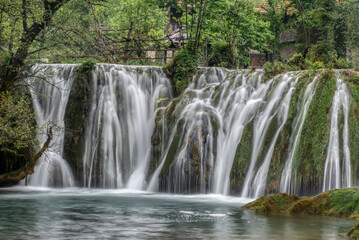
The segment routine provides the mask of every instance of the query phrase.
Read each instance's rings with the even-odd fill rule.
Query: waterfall
[[[151,150],[151,137],[154,126],[154,122],[157,105],[156,101],[161,98],[171,99],[170,83],[160,68],[152,67],[128,67],[116,65],[99,64],[93,72],[92,79],[92,92],[91,107],[85,131],[85,147],[83,159],[84,186],[89,187],[114,188],[127,188],[140,190],[144,187]]]
[[[69,96],[72,84],[73,84],[76,65],[65,65],[59,64],[57,65],[34,65],[30,72],[36,76],[30,79],[30,90],[33,100],[33,105],[35,110],[37,123],[40,132],[37,137],[40,148],[47,139],[47,124],[54,124],[54,135],[49,148],[38,161],[33,174],[28,177],[28,185],[32,186],[51,187],[74,187],[74,180],[71,169],[65,159],[63,159],[64,135],[65,128],[64,117]]]
[[[268,173],[268,169],[273,153],[275,144],[278,136],[283,127],[286,122],[292,93],[298,78],[294,82],[293,79],[296,76],[292,76],[285,74],[272,94],[264,110],[255,121],[254,126],[254,136],[252,152],[252,156],[250,162],[250,166],[244,184],[242,193],[242,197],[257,197],[264,194],[267,175]],[[278,119],[277,130],[276,130],[261,166],[256,173],[254,168],[257,162],[259,154],[263,149],[264,140],[266,136],[266,133],[271,123],[277,114]]]
[[[272,82],[265,84],[261,83],[262,73],[259,73],[259,76],[255,76],[239,75],[239,82],[239,86],[235,85],[229,88],[228,92],[223,91],[219,104],[219,110],[221,114],[221,125],[218,142],[223,143],[218,146],[218,159],[216,162],[214,185],[214,192],[221,194],[228,194],[229,192],[230,173],[232,166],[237,146],[240,141],[244,127],[249,121],[253,119],[259,109],[264,103],[264,98]],[[228,87],[226,82],[224,89]]]
[[[323,191],[339,188],[347,187],[351,187],[352,183],[351,178],[350,151],[349,146],[349,129],[348,124],[350,100],[350,96],[349,91],[341,78],[339,73],[337,73],[337,88],[334,95],[331,116],[330,136],[326,159],[324,172]],[[340,136],[339,127],[341,110],[343,111],[344,117],[343,136],[342,134],[343,142],[343,156],[340,156],[340,146],[339,142]]]
[[[299,141],[307,114],[309,107],[315,92],[315,85],[317,80],[316,76],[313,81],[308,84],[302,97],[301,102],[299,107],[299,111],[293,123],[293,128],[290,140],[289,151],[288,156],[285,163],[285,166],[282,173],[280,185],[280,192],[284,192],[290,194],[294,194],[295,190],[294,188],[295,184],[292,181],[292,177],[293,161],[296,149],[297,149]]]
[[[219,112],[212,104],[212,99],[211,97],[214,93],[216,86],[227,76],[228,72],[223,69],[214,69],[206,70],[202,69],[205,73],[199,73],[194,79],[190,85],[183,94],[184,97],[177,103],[177,107],[175,111],[178,115],[170,136],[166,149],[163,153],[161,160],[151,179],[148,190],[154,191],[158,190],[158,180],[160,173],[163,168],[165,163],[173,160],[170,158],[175,158],[172,165],[172,169],[167,177],[168,181],[166,189],[169,192],[179,193],[190,192],[193,184],[196,192],[205,193],[210,191],[213,173],[214,157],[215,126],[213,126],[213,122],[219,118]],[[176,152],[176,154],[169,156],[170,152]],[[189,161],[192,157],[193,162]]]
[[[257,197],[277,191],[296,194],[298,168],[296,156],[308,118],[308,113],[315,95],[322,90],[316,86],[323,81],[320,74],[311,78],[303,72],[288,72],[271,79],[265,78],[263,70],[229,70],[221,68],[199,68],[185,91],[178,98],[173,98],[170,81],[160,67],[128,66],[109,64],[98,64],[85,80],[73,85],[78,65],[58,65],[35,65],[30,71],[36,76],[31,79],[31,91],[39,128],[45,132],[47,122],[56,123],[57,130],[50,148],[38,162],[34,174],[29,177],[29,184],[36,186],[72,187],[77,182],[84,187],[99,188],[125,188],[137,190],[160,191],[175,193],[194,193],[239,194],[243,197]],[[337,71],[336,89],[330,112],[328,103],[321,115],[325,124],[330,124],[329,144],[323,156],[324,174],[322,190],[352,186],[349,137],[350,92],[341,76],[341,72]],[[76,126],[81,126],[74,145],[68,144],[68,137],[64,140],[65,120],[72,114],[76,114]],[[46,140],[46,133],[37,135],[41,146]],[[77,114],[78,105],[72,105],[65,116],[67,103],[76,104],[80,105],[81,111]],[[85,95],[76,96],[79,87],[86,88]],[[64,145],[71,167],[63,158]],[[79,154],[72,159],[67,151]],[[320,139],[325,145],[327,139]],[[38,81],[45,78],[48,82]],[[70,150],[69,145],[76,147]]]

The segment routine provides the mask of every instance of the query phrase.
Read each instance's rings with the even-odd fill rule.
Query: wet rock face
[[[77,181],[78,182],[82,182],[82,178],[83,174],[82,170],[84,138],[84,134],[86,123],[88,117],[91,101],[91,72],[78,72],[73,84],[67,106],[65,117],[65,123],[66,129],[64,143],[64,159],[66,159],[70,165]]]

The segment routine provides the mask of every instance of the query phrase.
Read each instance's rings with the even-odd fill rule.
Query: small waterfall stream
[[[41,147],[47,139],[47,124],[54,124],[54,136],[49,148],[38,161],[35,171],[28,179],[28,185],[32,186],[51,187],[74,187],[74,180],[71,169],[66,160],[62,158],[63,154],[65,128],[64,117],[70,92],[74,79],[76,65],[35,65],[31,70],[32,73],[36,73],[36,76],[30,80],[31,86],[30,91],[33,98],[33,103],[36,114],[37,124],[41,130],[38,136],[38,140]]]
[[[339,73],[337,73],[337,88],[333,98],[333,103],[332,108],[331,119],[330,136],[327,154],[327,158],[325,164],[324,174],[323,191],[339,188],[348,187],[352,187],[351,178],[350,151],[349,146],[349,132],[348,121],[350,101],[350,95],[348,90],[345,84],[341,78]],[[342,110],[344,117],[344,124],[342,136],[343,140],[343,154],[341,157],[340,150],[340,134],[338,126],[340,122],[340,116]]]
[[[270,79],[265,79],[263,70],[250,71],[246,70],[235,71],[218,68],[200,68],[182,95],[176,98],[172,96],[171,83],[160,67],[125,66],[109,64],[97,64],[89,80],[90,95],[84,117],[83,140],[79,146],[80,158],[77,163],[71,162],[71,168],[75,166],[77,175],[73,177],[69,164],[63,159],[64,139],[64,131],[59,131],[45,157],[40,160],[33,175],[29,179],[29,184],[39,186],[51,186],[72,187],[76,183],[84,187],[107,188],[125,188],[138,190],[161,191],[177,193],[213,193],[226,195],[235,192],[243,197],[256,198],[272,191],[296,193],[297,179],[295,156],[300,143],[309,108],[316,93],[319,75],[309,78],[302,89],[297,90],[304,72],[289,72]],[[337,84],[330,113],[330,137],[323,172],[324,176],[322,190],[352,186],[349,140],[349,112],[351,97],[348,88],[337,71]],[[50,84],[32,82],[35,87],[32,91],[39,128],[49,122],[55,122],[61,130],[65,128],[64,118],[66,109],[76,72],[77,65],[35,65],[32,70],[37,76],[48,75],[47,80]],[[278,158],[276,147],[286,130],[288,140],[277,164],[282,164],[277,170],[276,187],[268,190],[269,175],[274,158]],[[44,135],[39,135],[40,144],[46,140]],[[295,107],[295,115],[289,113]],[[297,100],[293,102],[294,94]]]
[[[294,121],[293,126],[293,131],[291,135],[289,151],[287,159],[285,163],[285,166],[282,173],[280,185],[280,192],[284,192],[290,194],[295,194],[295,185],[292,181],[292,174],[296,174],[293,171],[293,163],[295,152],[297,148],[304,124],[309,107],[315,92],[315,85],[317,81],[317,77],[315,77],[313,81],[309,83],[305,90],[304,94],[302,97],[299,109],[299,112]]]

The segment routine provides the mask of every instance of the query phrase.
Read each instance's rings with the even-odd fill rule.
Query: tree
[[[211,12],[211,19],[205,28],[205,32],[210,40],[217,41],[223,41],[227,42],[228,46],[234,49],[241,66],[249,64],[248,54],[250,49],[257,50],[261,52],[270,51],[268,47],[270,42],[273,38],[272,32],[269,29],[271,23],[261,20],[258,10],[255,9],[255,5],[251,2],[236,0],[230,1],[228,0],[221,3],[216,10]]]
[[[359,17],[358,19],[359,12],[359,0],[345,0],[339,2],[338,6],[337,17],[341,21],[338,23],[337,21],[336,28],[337,32],[336,37],[337,49],[345,47],[342,51],[345,51],[345,52],[342,52],[341,56],[345,56],[347,51],[344,50],[348,50],[351,52],[359,52]],[[353,57],[352,55],[348,57]],[[355,60],[357,59],[352,59]]]
[[[15,183],[23,179],[28,175],[33,173],[35,164],[49,146],[53,136],[51,125],[47,134],[47,140],[38,152],[28,161],[26,160],[29,149],[35,149],[38,145],[36,137],[38,130],[36,127],[35,116],[28,101],[25,96],[14,96],[7,92],[0,92],[0,153],[8,152],[6,153],[13,158],[20,157],[25,163],[23,166],[17,169],[6,169],[11,171],[1,174],[0,175],[0,186]],[[12,161],[8,159],[3,159],[0,161]],[[0,165],[8,165],[1,162]]]
[[[7,56],[3,61],[0,71],[0,91],[10,90],[21,69],[24,65],[24,62],[28,55],[31,46],[40,33],[46,29],[54,15],[68,0],[0,0],[1,29],[0,36],[0,41],[2,41],[6,47],[1,50],[3,55],[5,52]]]

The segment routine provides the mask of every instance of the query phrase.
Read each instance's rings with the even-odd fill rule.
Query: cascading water
[[[251,146],[249,164],[242,186],[242,197],[259,197],[266,193],[267,180],[277,140],[286,124],[293,94],[299,79],[302,75],[301,71],[288,73],[266,82],[262,82],[263,72],[259,71],[252,73],[246,71],[230,72],[218,69],[203,69],[193,80],[182,96],[178,100],[174,100],[167,109],[160,111],[162,122],[162,128],[169,125],[173,127],[166,148],[162,148],[159,164],[152,177],[148,190],[157,191],[159,186],[165,191],[178,193],[189,192],[212,192],[222,194],[229,194],[230,192],[234,161],[238,152],[238,147],[242,140],[243,131],[249,123],[253,123],[253,135]],[[294,188],[293,169],[293,160],[310,104],[315,92],[315,88],[318,76],[313,78],[308,84],[298,105],[298,113],[293,120],[287,155],[278,188],[289,193]],[[348,146],[348,141],[344,140],[344,145]],[[348,136],[345,126],[344,135]],[[348,172],[342,173],[347,176]]]
[[[307,114],[309,107],[315,92],[315,85],[317,81],[317,77],[315,77],[313,81],[308,84],[302,97],[298,115],[296,117],[293,123],[293,129],[290,140],[289,152],[285,164],[285,166],[282,173],[280,185],[280,192],[284,192],[290,194],[295,194],[295,185],[292,181],[293,167],[293,161],[296,149],[297,149],[299,141]]]
[[[271,160],[273,155],[275,144],[279,135],[287,120],[288,113],[290,105],[291,97],[298,79],[298,77],[296,80],[291,82],[292,83],[287,83],[289,88],[286,93],[278,108],[277,113],[278,122],[277,129],[273,137],[262,164],[258,170],[256,175],[253,179],[253,183],[252,187],[254,190],[253,194],[245,195],[245,190],[249,188],[245,184],[243,192],[243,196],[254,196],[256,199],[260,196],[264,195],[265,191],[267,177]],[[285,75],[283,78],[292,78]],[[256,133],[253,134],[256,136]],[[247,175],[250,176],[250,174]]]
[[[36,65],[30,70],[36,76],[30,80],[30,89],[33,99],[33,103],[36,114],[37,126],[42,130],[37,137],[41,147],[46,140],[47,136],[46,132],[48,123],[54,124],[56,131],[48,149],[38,161],[34,174],[30,175],[28,179],[28,185],[32,186],[51,187],[74,187],[74,180],[71,170],[67,162],[63,159],[64,135],[65,128],[64,117],[70,92],[74,79],[76,65]]]
[[[143,188],[145,182],[150,155],[151,145],[151,137],[154,125],[155,112],[158,104],[155,102],[159,99],[171,98],[170,82],[165,76],[161,69],[153,67],[149,68],[143,67],[125,67],[123,66],[102,64],[97,66],[93,73],[92,80],[92,93],[91,108],[85,131],[86,136],[85,141],[85,149],[83,159],[84,186],[89,187],[116,188],[127,188],[139,190]]]
[[[160,67],[125,66],[106,64],[97,64],[86,86],[89,94],[83,100],[86,105],[76,119],[82,121],[80,134],[75,139],[80,157],[69,160],[76,173],[76,179],[83,187],[112,188],[126,188],[139,190],[162,191],[177,193],[212,193],[223,194],[240,193],[244,197],[258,197],[267,193],[278,191],[294,193],[297,185],[297,167],[296,152],[299,148],[311,104],[316,92],[320,74],[312,79],[302,80],[303,72],[290,72],[265,81],[263,70],[252,71],[247,70],[233,71],[220,68],[200,68],[186,90],[178,98],[172,99],[171,84]],[[331,129],[325,164],[323,157],[324,173],[323,190],[341,187],[348,187],[352,185],[350,161],[349,138],[349,121],[350,93],[338,71],[337,86],[330,113]],[[76,65],[36,65],[32,70],[37,76],[51,72],[53,77],[48,78],[50,85],[32,82],[35,87],[33,92],[35,109],[38,114],[38,125],[42,127],[47,121],[54,122],[61,128],[65,127],[64,120],[65,112],[76,70]],[[35,172],[29,179],[29,184],[40,186],[75,186],[69,165],[63,158],[64,133],[60,132],[54,139],[51,147],[44,158],[40,160]],[[271,165],[276,164],[275,176],[270,175]],[[40,144],[46,140],[46,135],[39,135]],[[77,84],[71,96],[83,85]],[[70,97],[70,103],[83,99]],[[322,118],[326,121],[330,105]],[[280,141],[285,141],[280,149],[276,149]],[[77,108],[73,107],[69,113],[76,113]],[[306,86],[300,92],[298,86]],[[291,111],[291,107],[295,107],[297,111]],[[297,99],[293,103],[293,95]]]
[[[269,165],[274,149],[275,144],[278,136],[287,119],[287,116],[292,93],[296,82],[292,80],[296,77],[294,76],[290,76],[286,74],[274,89],[263,112],[259,114],[259,117],[255,119],[254,128],[254,135],[252,153],[249,170],[245,180],[242,193],[242,197],[257,197],[264,194],[267,174]],[[277,114],[278,122],[277,129],[272,139],[264,159],[262,166],[258,170],[256,174],[255,167],[260,153],[263,149],[264,140],[268,129],[271,123],[276,116]]]
[[[350,101],[350,96],[349,91],[340,76],[340,73],[337,73],[337,88],[333,98],[333,103],[332,108],[331,119],[330,136],[324,172],[323,191],[338,188],[351,187],[351,169],[350,160],[349,137],[349,128],[348,124]],[[343,156],[340,156],[340,143],[339,145],[340,137],[339,126],[340,116],[341,110],[344,116],[343,137]]]
[[[166,150],[161,155],[161,160],[151,179],[148,190],[154,191],[158,190],[158,178],[165,165],[171,165],[168,163],[174,161],[167,177],[165,189],[169,192],[179,193],[195,191],[196,192],[205,193],[211,190],[214,160],[214,136],[216,131],[213,122],[218,120],[219,111],[212,105],[212,98],[209,96],[213,95],[215,87],[224,79],[228,72],[221,69],[213,69],[208,72],[206,71],[193,81],[183,94],[184,97],[178,103],[175,111],[179,114],[172,130],[170,136]],[[193,161],[188,160],[193,159]]]
[[[215,175],[214,192],[222,194],[229,194],[229,189],[230,175],[236,150],[241,138],[244,127],[247,123],[253,119],[261,105],[264,103],[264,97],[270,84],[261,84],[261,72],[259,76],[253,77],[247,76],[245,73],[234,80],[238,83],[230,87],[227,85],[231,82],[225,83],[224,88],[228,90],[222,92],[218,106],[221,117],[221,125],[219,135],[219,142],[224,144],[218,145],[218,159],[216,162]]]

